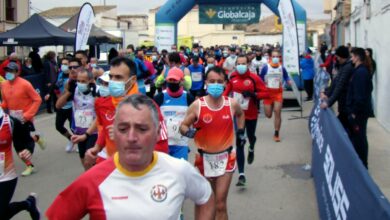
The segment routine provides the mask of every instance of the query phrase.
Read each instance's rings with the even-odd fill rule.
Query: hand
[[[256,98],[256,94],[253,92],[247,91],[245,91],[241,94],[246,98]]]
[[[84,134],[82,135],[72,135],[71,137],[71,141],[73,144],[77,144],[77,143],[85,141],[87,138],[88,137]]]
[[[88,149],[85,154],[84,163],[86,166],[87,167],[92,167],[96,162],[98,152],[99,154],[99,149],[96,145],[95,147]]]
[[[246,142],[245,132],[244,129],[238,129],[236,132],[236,146],[239,147],[244,147]]]
[[[328,100],[328,96],[327,95],[326,96],[324,92],[320,92],[320,98],[323,100]]]
[[[48,101],[50,97],[50,94],[46,94],[48,95],[44,95],[46,96],[44,97],[45,101]]]
[[[88,87],[94,97],[98,96],[97,95],[96,90],[96,84],[94,83],[89,83]]]
[[[114,140],[114,126],[112,125],[108,126],[107,127],[107,128],[110,140]]]
[[[32,159],[32,155],[30,151],[26,149],[24,149],[24,150],[18,153],[18,156],[23,160],[30,160]]]
[[[328,108],[328,105],[326,101],[322,101],[320,105],[321,109],[325,109]]]
[[[183,135],[189,138],[194,138],[195,135],[197,131],[197,129],[193,128],[189,128],[189,130]]]

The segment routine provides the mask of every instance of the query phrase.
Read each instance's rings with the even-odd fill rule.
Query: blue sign
[[[358,219],[371,220],[390,219],[390,204],[368,173],[366,169],[358,157],[351,143],[347,134],[338,120],[330,109],[325,110],[321,109],[318,101],[312,111],[309,123],[310,132],[313,139],[312,162],[312,173],[315,185],[320,216],[321,220],[344,220],[349,219],[353,220]]]

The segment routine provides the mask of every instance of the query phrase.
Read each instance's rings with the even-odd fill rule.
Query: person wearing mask
[[[215,57],[211,56],[209,56],[206,61],[205,71],[203,72],[205,72],[209,71],[207,70],[216,66],[218,66]]]
[[[262,79],[265,83],[270,97],[263,100],[264,106],[265,114],[267,118],[272,118],[273,112],[275,116],[274,121],[274,126],[275,130],[273,138],[276,143],[281,141],[279,134],[281,126],[282,120],[281,116],[281,112],[283,101],[283,83],[285,82],[291,85],[292,83],[285,68],[282,65],[280,61],[280,53],[278,50],[274,50],[271,55],[272,55],[269,63],[263,67],[260,75]]]
[[[21,75],[22,77],[32,75],[36,73],[36,72],[33,67],[32,65],[32,61],[31,58],[27,57],[26,59],[25,57],[24,63],[22,67],[22,71]]]
[[[264,64],[267,64],[263,62],[262,58],[262,54],[261,50],[257,49],[255,53],[255,57],[251,62],[250,66],[251,72],[255,73],[259,75],[260,75],[261,70]]]
[[[157,95],[154,99],[157,105],[160,106],[160,109],[164,117],[165,123],[167,127],[168,138],[169,154],[174,157],[179,159],[182,158],[188,161],[188,154],[190,150],[188,144],[188,138],[181,135],[179,131],[180,124],[183,120],[189,105],[194,101],[194,97],[189,93],[185,91],[182,85],[184,81],[184,75],[182,71],[178,68],[175,67],[170,69],[166,80],[167,82],[167,89]]]
[[[192,60],[193,62],[188,68],[191,74],[192,86],[190,90],[192,96],[196,97],[200,97],[204,95],[204,89],[203,91],[204,83],[204,68],[199,62],[199,57],[195,56],[194,56]]]
[[[267,65],[270,61],[270,53],[268,51],[264,51],[263,55],[264,54],[262,57],[262,61],[264,65]]]
[[[18,65],[14,62],[10,62],[4,69],[6,73],[6,81],[2,82],[1,87],[2,100],[1,104],[1,108],[9,112],[10,116],[20,121],[25,129],[29,131],[31,134],[27,141],[28,143],[26,147],[31,154],[33,154],[35,145],[34,142],[38,143],[42,150],[46,147],[43,137],[36,132],[33,122],[34,121],[34,117],[37,113],[42,102],[42,99],[33,87],[30,82],[20,77],[19,76],[19,69]],[[30,159],[26,159],[28,160],[23,160],[27,168],[22,172],[22,176],[28,176],[32,174],[35,170],[34,166]]]
[[[137,83],[139,91],[140,92],[144,94],[146,94],[145,79],[150,76],[151,73],[147,66],[145,65],[144,60],[144,51],[140,49],[141,50],[137,50],[136,55],[133,61],[134,61],[136,65],[137,79]]]
[[[335,57],[336,52],[336,48],[332,48],[332,50],[331,51],[326,53],[326,59],[324,63],[320,64],[320,67],[325,68],[325,69],[330,75],[333,80],[333,69],[336,62],[336,55]]]
[[[236,167],[235,153],[233,148],[234,136],[234,119],[237,123],[236,140],[236,144],[243,147],[245,143],[245,137],[244,133],[245,119],[244,113],[240,106],[234,99],[224,96],[223,93],[227,80],[224,70],[218,67],[214,67],[209,69],[206,75],[207,95],[198,99],[190,105],[184,120],[180,126],[180,130],[181,134],[189,138],[193,138],[198,151],[195,160],[195,165],[201,174],[208,179],[214,191],[216,199],[215,198],[216,214],[215,219],[228,219],[227,201],[229,189],[234,171]]]
[[[43,69],[43,64],[41,58],[39,54],[39,48],[35,47],[34,47],[31,52],[30,52],[28,57],[31,58],[32,62],[33,69],[37,72],[35,73],[41,73],[41,72]]]
[[[56,55],[54,51],[50,51],[45,55],[45,59],[43,64],[44,66],[43,72],[44,71],[46,82],[46,87],[48,92],[47,94],[49,95],[47,99],[45,99],[46,103],[46,107],[47,113],[52,114],[53,112],[53,107],[55,112],[56,111],[55,104],[57,100],[57,98],[54,92],[55,88],[55,84],[58,78],[58,69],[56,59]]]
[[[372,80],[372,75],[368,68],[366,54],[364,48],[353,48],[351,51],[351,60],[354,65],[354,69],[349,83],[347,95],[346,106],[349,123],[349,135],[356,152],[364,165],[368,170],[368,151],[367,128],[368,117],[371,111],[371,94],[373,89]]]
[[[219,67],[223,68],[223,65],[229,55],[229,54],[228,50],[225,49],[224,51],[223,49],[222,56],[219,61],[217,65]]]
[[[239,55],[237,59],[236,71],[232,73],[231,77],[223,94],[225,96],[232,95],[235,101],[239,104],[245,115],[245,126],[244,131],[245,131],[249,141],[248,158],[248,164],[252,164],[254,160],[254,154],[256,139],[256,135],[255,135],[258,117],[259,105],[260,100],[268,97],[267,89],[261,79],[257,74],[250,72],[247,56]],[[245,167],[245,155],[244,146],[237,146],[237,160],[239,175],[237,186],[246,186]]]
[[[18,66],[18,74],[20,75],[22,68],[22,66],[19,60],[18,59],[17,54],[14,52],[12,52],[8,57],[8,58],[1,63],[0,68],[0,77],[1,75],[4,79],[5,77],[6,71],[3,69],[7,67],[10,62],[13,62],[17,64]]]
[[[312,57],[311,56],[311,50],[307,49],[304,53],[300,60],[300,66],[301,70],[302,78],[304,82],[304,87],[307,94],[307,97],[305,101],[312,101],[313,97],[314,83],[313,81],[315,73],[314,66],[314,61]]]
[[[228,76],[229,80],[231,75],[235,70],[236,64],[237,59],[236,50],[235,48],[230,48],[230,52],[229,57],[228,56],[223,64],[223,68],[226,72]]]
[[[320,91],[321,103],[320,105],[322,109],[325,109],[333,106],[337,100],[338,106],[338,118],[340,122],[343,126],[346,131],[348,131],[349,124],[348,119],[348,115],[346,106],[346,102],[348,87],[349,82],[352,75],[353,69],[354,69],[353,64],[350,59],[350,54],[348,48],[344,46],[341,46],[336,49],[335,53],[336,59],[335,70],[337,73],[336,77],[333,79],[331,84],[328,88],[323,91]]]

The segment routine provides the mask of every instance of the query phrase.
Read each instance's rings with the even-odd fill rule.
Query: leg
[[[310,94],[309,89],[309,80],[304,80],[304,87],[305,91],[307,94],[307,99],[308,101],[310,96],[309,92]]]
[[[0,216],[6,216],[5,219],[9,219],[17,213],[10,213],[9,206],[11,200],[13,196],[16,186],[17,182],[17,178],[14,179],[9,181],[1,182],[0,183],[0,195],[1,193],[0,200]]]
[[[252,164],[254,159],[254,149],[256,141],[256,137],[255,134],[257,123],[257,119],[255,120],[246,120],[245,123],[246,128],[246,132],[249,142],[248,157],[248,164]]]
[[[84,161],[85,154],[88,149],[92,148],[95,144],[97,139],[97,135],[95,134],[90,136],[84,141],[79,143],[78,148],[79,146],[79,154],[81,161],[82,164],[85,170],[89,170],[87,169],[90,168]]]
[[[280,142],[279,133],[281,126],[282,121],[281,116],[282,103],[280,102],[275,102],[274,111],[275,117],[274,124],[275,130],[274,139],[276,142]]]
[[[264,104],[264,108],[265,116],[268,118],[272,118],[273,108],[273,104]]]
[[[365,116],[359,116],[350,124],[352,125],[350,137],[355,150],[363,164],[367,169],[368,167],[368,144],[366,132],[368,118]]]
[[[69,140],[71,136],[69,132],[65,127],[64,125],[66,120],[67,120],[66,110],[64,109],[58,109],[57,111],[55,123],[56,129],[57,131]]]
[[[308,80],[308,93],[310,100],[313,98],[313,93],[314,87],[313,89],[314,85],[313,79],[310,80]]]
[[[227,199],[230,185],[233,173],[225,173],[224,175],[216,178],[215,183],[215,189],[214,194],[215,192],[216,210],[216,220],[226,220],[228,219],[227,206]]]

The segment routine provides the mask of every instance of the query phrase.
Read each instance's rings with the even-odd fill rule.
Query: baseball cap
[[[176,67],[172,68],[169,71],[166,79],[168,80],[171,79],[178,81],[180,81],[184,78],[184,74],[182,70]]]
[[[5,71],[18,71],[19,69],[18,65],[14,62],[9,62],[7,66],[5,67],[4,68]]]
[[[104,72],[99,78],[98,76],[98,81],[103,81],[107,83],[108,83],[110,79],[109,75],[109,71]]]

